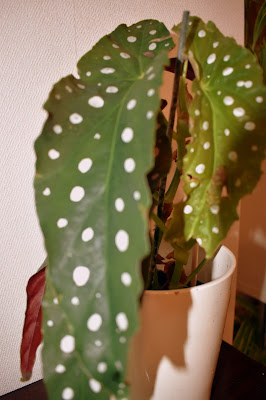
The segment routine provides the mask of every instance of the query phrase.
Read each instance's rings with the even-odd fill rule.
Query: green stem
[[[166,229],[165,225],[161,219],[154,213],[152,213],[151,216],[156,225],[161,231],[161,232],[165,233]]]
[[[172,141],[173,129],[174,125],[177,103],[179,87],[179,83],[182,69],[182,65],[184,56],[183,55],[185,46],[189,15],[189,11],[184,11],[183,16],[179,44],[176,64],[174,82],[172,94],[172,98],[168,124],[166,134],[169,139],[170,144]],[[160,237],[160,229],[157,225],[155,229],[151,257],[149,270],[148,277],[147,288],[151,288],[154,277],[156,266],[156,259],[158,252]],[[167,177],[163,176],[160,183],[159,194],[159,199],[157,211],[158,219],[162,217],[164,198],[165,193],[166,181]]]
[[[208,260],[205,258],[204,258],[194,271],[188,276],[184,284],[186,287],[194,277],[195,276],[196,276],[206,263]]]
[[[176,192],[180,182],[180,178],[181,174],[178,168],[176,168],[175,173],[172,180],[167,192],[166,192],[164,201],[167,203],[169,203],[173,202]]]

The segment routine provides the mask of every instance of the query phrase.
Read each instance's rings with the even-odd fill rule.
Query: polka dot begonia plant
[[[46,291],[43,301],[43,329],[44,335],[43,362],[44,376],[50,400],[92,400],[129,399],[128,387],[125,383],[126,365],[129,341],[138,326],[138,301],[143,287],[140,270],[141,260],[150,253],[149,228],[149,213],[152,202],[149,186],[165,168],[161,168],[164,163],[168,165],[172,155],[166,142],[160,147],[165,130],[165,120],[160,113],[159,89],[162,83],[164,66],[168,64],[168,52],[173,46],[172,38],[164,25],[154,20],[145,20],[131,26],[121,25],[112,33],[102,38],[78,63],[79,80],[72,76],[65,77],[54,86],[45,105],[49,115],[35,146],[37,157],[35,185],[37,210],[45,240],[49,263],[46,273]],[[189,108],[191,142],[183,142],[183,159],[179,160],[187,200],[175,208],[173,222],[166,230],[166,238],[175,244],[195,239],[206,251],[207,257],[211,256],[236,218],[236,207],[240,197],[252,190],[260,176],[260,163],[264,156],[265,140],[265,89],[262,84],[262,73],[253,56],[230,38],[225,38],[212,23],[205,24],[197,18],[190,18],[186,52],[196,76],[192,88],[194,98]],[[175,228],[181,218],[184,229]],[[153,173],[154,151],[157,156]],[[162,158],[162,149],[166,151],[167,157]]]

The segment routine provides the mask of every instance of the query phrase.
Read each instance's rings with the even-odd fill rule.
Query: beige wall
[[[130,24],[146,18],[155,18],[161,20],[170,28],[181,19],[182,12],[185,8],[207,20],[212,19],[224,33],[235,37],[240,44],[243,40],[243,0],[163,0],[133,0],[96,0],[1,0],[0,23],[1,28],[0,47],[0,192],[1,215],[0,220],[0,258],[1,262],[0,315],[0,395],[20,387],[19,350],[26,300],[25,289],[28,278],[34,273],[45,257],[42,237],[39,228],[34,205],[33,182],[35,158],[33,150],[33,143],[40,131],[46,115],[41,106],[47,97],[53,83],[63,76],[75,72],[75,63],[101,36],[110,32],[120,23],[124,22]],[[32,380],[41,378],[40,358]]]
[[[264,172],[257,187],[251,195],[247,196],[242,200],[241,209],[240,231],[239,248],[239,264],[237,284],[238,290],[258,299],[265,303],[266,303],[266,214],[265,210],[266,192],[266,161],[264,161],[262,168]]]

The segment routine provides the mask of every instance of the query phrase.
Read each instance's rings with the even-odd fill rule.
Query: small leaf
[[[45,106],[49,114],[42,133],[36,142],[37,168],[35,183],[37,209],[49,258],[49,268],[47,272],[47,288],[43,303],[44,323],[44,343],[43,354],[44,376],[50,400],[73,397],[80,400],[90,399],[106,400],[113,394],[118,398],[127,397],[127,388],[123,382],[126,374],[127,350],[131,337],[138,327],[138,308],[142,285],[140,274],[140,261],[150,252],[148,216],[151,203],[151,197],[146,176],[153,166],[154,157],[153,150],[158,111],[160,106],[159,93],[164,66],[168,61],[167,54],[173,43],[169,33],[163,24],[153,20],[147,20],[131,26],[121,25],[112,33],[102,38],[78,63],[79,80],[70,75],[55,85]],[[47,325],[48,320],[55,322],[52,327]]]
[[[188,197],[184,206],[185,228],[185,236],[187,240],[193,237],[203,246],[209,259],[228,232],[230,225],[238,218],[236,208],[241,197],[252,191],[259,179],[261,174],[260,164],[264,157],[264,151],[266,143],[265,133],[266,117],[265,111],[266,91],[262,79],[262,71],[256,60],[255,56],[246,49],[236,44],[234,39],[223,36],[212,22],[205,24],[198,18],[192,17],[190,21],[187,43],[187,56],[194,69],[196,77],[191,88],[195,96],[189,108],[192,141],[187,147],[187,153],[183,160],[183,170],[184,190]]]
[[[195,240],[191,240],[187,241],[184,235],[184,215],[183,211],[185,203],[181,202],[174,205],[172,217],[165,233],[164,238],[167,241],[171,243],[174,249],[174,256],[175,260],[179,263],[185,264],[188,262],[189,254],[191,247],[195,244]],[[180,267],[180,275],[183,267]]]
[[[253,36],[253,37],[252,49],[254,52],[256,44],[262,32],[265,27],[266,23],[266,2],[263,2],[263,3],[259,11],[255,22]]]
[[[30,278],[27,287],[27,304],[20,352],[21,362],[21,371],[22,375],[21,382],[28,381],[31,377],[36,355],[36,351],[42,340],[42,334],[41,330],[42,320],[42,301],[45,289],[45,268],[43,265],[40,270]]]

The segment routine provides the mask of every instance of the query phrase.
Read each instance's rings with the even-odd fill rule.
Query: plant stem
[[[177,59],[175,69],[174,85],[173,85],[171,105],[170,109],[169,118],[166,134],[171,144],[176,112],[180,78],[182,69],[183,58],[184,49],[186,40],[187,26],[188,28],[189,11],[184,11],[183,16],[181,30],[178,49]],[[156,265],[156,259],[158,252],[159,243],[160,235],[160,228],[156,225],[154,236],[151,257],[148,277],[147,288],[151,288],[154,276]],[[161,177],[159,192],[159,198],[158,202],[157,215],[160,220],[162,215],[167,176]]]
[[[198,243],[196,243],[192,250],[192,268],[191,272],[195,271],[197,267],[198,263],[199,247]],[[198,275],[194,275],[193,279],[191,281],[191,286],[196,286],[197,276]]]
[[[185,283],[184,284],[186,287],[190,282],[200,271],[206,263],[208,260],[205,258],[204,258],[194,271],[188,276]]]
[[[156,225],[161,231],[162,232],[164,233],[166,230],[166,228],[162,220],[154,213],[152,213],[151,216]]]

